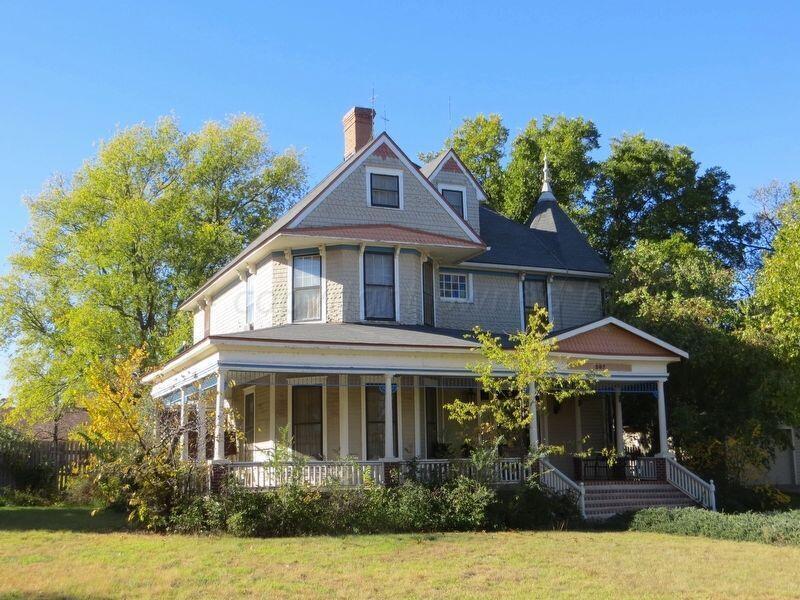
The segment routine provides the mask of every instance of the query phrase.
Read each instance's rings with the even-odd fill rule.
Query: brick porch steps
[[[593,482],[585,484],[585,506],[587,519],[602,520],[624,512],[653,507],[682,507],[695,506],[694,502],[681,491],[669,483],[663,482]]]

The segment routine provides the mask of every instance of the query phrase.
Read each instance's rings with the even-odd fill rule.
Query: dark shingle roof
[[[237,333],[213,335],[211,340],[237,340],[308,344],[313,343],[378,346],[403,346],[439,348],[461,348],[466,349],[479,347],[479,343],[465,337],[470,332],[459,330],[418,326],[348,323],[297,323]],[[502,342],[507,344],[507,336],[500,335]]]
[[[604,274],[610,274],[609,267],[555,201],[538,201],[535,207],[531,227],[513,221],[483,205],[480,209],[480,234],[490,250],[469,261],[479,263],[515,265],[534,268],[567,270]]]

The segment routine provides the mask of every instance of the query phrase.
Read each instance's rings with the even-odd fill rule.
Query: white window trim
[[[465,221],[468,219],[467,208],[467,187],[455,184],[444,183],[440,183],[438,186],[438,190],[440,194],[444,197],[443,191],[446,190],[457,191],[462,193],[462,207],[463,217],[462,217]]]
[[[437,290],[437,296],[441,302],[462,303],[470,303],[474,302],[473,287],[473,279],[471,273],[456,272],[447,271],[446,273],[438,272],[436,280]],[[467,279],[467,299],[457,298],[448,298],[441,296],[441,287],[439,279],[443,275],[454,275],[465,276]]]
[[[317,377],[293,378],[287,379],[287,421],[289,428],[289,435],[293,437],[293,416],[292,412],[293,398],[293,386],[312,386],[321,387],[322,393],[321,405],[322,415],[321,425],[322,429],[322,455],[324,461],[328,456],[327,447],[328,443],[327,420],[327,376],[319,376]],[[289,449],[290,454],[294,452],[293,448]]]
[[[404,210],[403,177],[403,171],[398,169],[391,169],[368,166],[366,169],[366,205],[371,208],[391,210]],[[398,185],[399,207],[377,206],[372,204],[371,199],[371,174],[398,176]]]
[[[244,431],[246,431],[247,427],[246,396],[249,394],[253,394],[253,443],[248,443],[245,438],[245,445],[255,445],[256,431],[255,425],[257,421],[256,412],[256,390],[255,386],[248,386],[243,389],[242,397],[243,427]]]
[[[399,258],[401,247],[397,246],[389,246],[377,244],[370,244],[369,248],[393,248],[393,254],[394,286],[395,317],[393,321],[387,320],[367,319],[365,315],[365,289],[364,266],[364,256],[368,249],[366,245],[362,243],[359,248],[359,320],[366,323],[400,323],[399,307],[400,303],[399,276]]]
[[[320,319],[299,321],[299,323],[325,323],[327,320],[327,292],[326,269],[326,257],[325,246],[320,246],[318,254],[320,257]],[[293,264],[294,258],[302,256],[316,256],[313,254],[290,254],[288,260],[288,290],[287,294],[288,298],[288,305],[287,324],[293,324]]]

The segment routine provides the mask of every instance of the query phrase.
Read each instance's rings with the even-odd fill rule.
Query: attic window
[[[393,208],[397,209],[402,208],[402,177],[400,171],[392,171],[384,169],[368,169],[367,175],[368,189],[368,197],[369,205],[374,207],[389,208]]]
[[[439,190],[444,199],[453,210],[457,214],[462,218],[466,218],[466,208],[465,204],[466,192],[466,188],[449,184],[447,185],[440,185]]]

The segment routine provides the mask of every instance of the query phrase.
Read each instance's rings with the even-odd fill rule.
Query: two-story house
[[[475,360],[475,343],[463,335],[476,325],[501,335],[525,327],[527,313],[537,304],[548,309],[563,371],[572,358],[586,358],[590,365],[607,371],[594,397],[557,406],[545,399],[528,432],[528,444],[563,445],[569,453],[547,461],[550,482],[561,489],[573,488],[583,496],[590,481],[618,478],[669,485],[659,491],[663,500],[678,486],[677,498],[712,504],[712,489],[669,457],[664,388],[669,363],[688,357],[683,351],[603,313],[603,284],[610,270],[557,203],[546,166],[544,186],[528,225],[519,224],[490,209],[480,184],[452,149],[418,167],[386,132],[373,136],[373,110],[353,107],[344,117],[344,160],[314,188],[181,305],[194,319],[194,344],[145,379],[153,385],[153,395],[180,406],[182,418],[208,422],[209,449],[202,434],[198,456],[253,467],[270,455],[284,427],[290,432],[294,451],[322,466],[346,456],[370,465],[415,458],[422,464],[440,465],[462,453],[463,433],[442,407],[454,398],[476,397],[482,393],[467,365]],[[657,458],[623,460],[624,473],[598,460],[575,461],[570,454],[613,446],[623,456],[624,404],[630,394],[656,403],[658,415]],[[232,412],[244,441],[225,445],[225,418]],[[520,449],[509,448],[506,461],[518,460]],[[197,455],[196,444],[184,443],[184,453]]]

